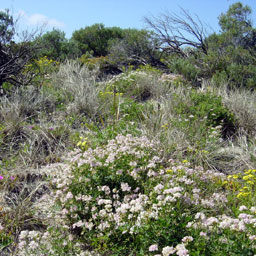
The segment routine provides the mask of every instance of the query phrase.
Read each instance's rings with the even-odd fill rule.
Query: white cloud
[[[30,15],[26,14],[23,10],[20,10],[18,14],[18,15],[26,25],[31,26],[44,26],[57,28],[61,28],[65,27],[65,25],[64,23],[52,18],[50,18],[42,14],[37,13],[35,14]]]

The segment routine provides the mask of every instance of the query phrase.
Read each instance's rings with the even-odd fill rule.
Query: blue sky
[[[197,14],[203,22],[210,25],[217,33],[219,30],[217,17],[223,12],[227,11],[229,6],[238,1],[230,0],[0,0],[0,10],[9,8],[14,16],[19,16],[19,28],[29,30],[44,24],[44,31],[50,30],[54,27],[59,29],[65,32],[68,39],[72,36],[72,32],[81,28],[97,23],[102,23],[107,27],[117,26],[123,28],[136,28],[141,29],[147,27],[143,21],[143,17],[152,15],[156,16],[168,9],[168,11],[179,14],[181,7],[193,14]],[[240,2],[249,5],[253,11],[252,18],[256,16],[256,0],[245,0]],[[256,19],[254,19],[254,26],[256,26]]]

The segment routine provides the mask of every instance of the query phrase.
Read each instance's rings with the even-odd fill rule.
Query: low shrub
[[[236,122],[234,114],[227,108],[223,105],[222,100],[220,96],[213,95],[212,93],[208,92],[205,93],[196,91],[197,90],[192,90],[189,94],[189,99],[188,97],[189,102],[184,102],[182,98],[180,99],[176,96],[177,102],[175,108],[175,112],[180,115],[181,118],[186,119],[197,122],[205,118],[205,128],[213,128],[221,126],[221,134],[224,139],[234,134],[236,126]]]
[[[156,151],[156,142],[150,141],[145,137],[134,137],[128,134],[126,136],[118,135],[115,139],[109,140],[107,144],[98,147],[79,150],[73,154],[73,164],[70,177],[62,177],[56,180],[56,198],[62,208],[62,214],[73,235],[87,248],[105,255],[153,255],[157,253],[161,255],[219,255],[223,253],[227,255],[254,255],[256,236],[254,225],[256,220],[254,203],[255,197],[252,192],[249,200],[244,200],[239,189],[246,190],[244,185],[236,186],[234,182],[235,176],[226,177],[225,175],[210,170],[206,171],[199,167],[191,168],[187,160],[179,163],[172,160],[164,163]],[[255,183],[254,170],[248,170],[239,182],[251,182]],[[249,187],[249,191],[254,191],[254,187]]]

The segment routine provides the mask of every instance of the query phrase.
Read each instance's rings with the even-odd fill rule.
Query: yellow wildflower
[[[250,185],[254,185],[254,182],[250,180],[249,179],[246,183]]]

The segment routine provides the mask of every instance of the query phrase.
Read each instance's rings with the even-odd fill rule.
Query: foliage
[[[59,62],[55,61],[53,59],[49,59],[47,56],[45,56],[38,59],[31,60],[26,66],[24,73],[32,73],[34,76],[32,80],[34,85],[36,85],[37,84],[40,88],[40,86],[49,84],[50,80],[51,81],[50,77],[52,73],[58,70]]]
[[[216,96],[208,92],[206,93],[199,93],[194,90],[190,91],[190,102],[177,101],[178,103],[175,108],[176,113],[180,115],[180,117],[185,119],[190,117],[194,120],[199,121],[197,120],[205,119],[206,121],[205,125],[208,127],[213,127],[222,126],[222,135],[225,137],[233,133],[236,125],[235,120],[234,114],[223,105],[221,97]]]
[[[18,86],[29,83],[31,77],[24,75],[23,71],[26,65],[35,54],[36,46],[35,44],[30,44],[34,34],[26,35],[21,42],[16,44],[14,41],[14,36],[18,34],[15,29],[15,24],[12,16],[10,15],[8,10],[0,12],[0,74],[0,95],[5,94],[3,87],[3,83],[7,82],[13,85]]]
[[[112,41],[123,37],[123,33],[122,29],[118,27],[114,27],[108,28],[106,27],[102,24],[94,24],[94,25],[83,28],[79,30],[74,31],[72,38],[74,41],[78,42],[78,46],[82,53],[83,55],[87,52],[91,53],[94,57],[106,56],[108,52],[108,48]]]
[[[218,85],[228,83],[230,87],[248,87],[254,89],[256,80],[255,73],[255,62],[256,58],[255,43],[255,30],[252,26],[252,23],[250,18],[251,8],[239,2],[231,5],[226,14],[222,13],[219,17],[219,23],[221,30],[220,34],[214,33],[206,36],[201,20],[194,20],[186,11],[183,18],[168,13],[157,18],[153,19],[149,18],[145,21],[153,27],[157,32],[161,42],[165,43],[169,46],[164,45],[165,52],[169,52],[169,56],[165,56],[164,61],[172,71],[177,72],[182,75],[189,81],[196,86],[200,85],[203,79],[212,79]],[[171,30],[176,28],[177,24],[181,25],[178,29],[190,28],[190,32],[195,30],[194,35],[198,35],[197,39],[202,42],[189,44],[190,40],[181,33],[177,35]],[[182,48],[181,46],[188,43],[188,47]]]
[[[158,98],[162,94],[167,93],[169,89],[168,85],[161,81],[160,79],[162,72],[153,68],[149,65],[145,65],[147,66],[142,66],[134,71],[129,69],[125,72],[115,76],[109,80],[107,86],[107,90],[111,91],[115,91],[119,93],[123,93],[124,96],[130,98],[134,99],[138,101],[143,101],[147,100],[151,98]]]
[[[0,36],[1,44],[5,44],[10,43],[15,33],[14,22],[13,17],[10,15],[9,10],[5,10],[0,12]]]
[[[103,77],[109,75],[113,75],[118,74],[122,72],[117,66],[116,64],[111,61],[110,61],[108,56],[94,57],[87,53],[88,54],[83,54],[79,59],[80,62],[85,65],[88,69],[92,70],[95,69],[99,69],[100,75],[98,76]]]
[[[155,33],[145,30],[127,29],[123,30],[124,36],[118,40],[113,41],[109,48],[109,56],[110,60],[119,65],[126,65],[124,66],[130,65],[134,65],[136,68],[140,65],[145,65],[147,64],[155,66],[164,66],[161,61],[161,53],[157,49],[158,41],[155,37]]]
[[[171,70],[175,73],[181,74],[186,80],[191,82],[196,83],[198,78],[201,76],[201,72],[203,72],[197,67],[196,67],[191,59],[188,59],[176,58],[172,60],[171,61],[168,66],[169,66]]]
[[[81,53],[78,47],[78,44],[73,40],[69,40],[65,38],[65,33],[59,30],[55,29],[53,29],[53,30],[42,35],[38,37],[35,41],[39,46],[40,48],[37,54],[38,58],[43,57],[47,57],[54,60],[58,61],[62,60],[63,61],[67,58],[74,58],[78,57]]]
[[[241,35],[242,36],[246,36],[248,32],[252,29],[252,22],[249,18],[250,15],[252,11],[250,7],[248,5],[244,6],[241,2],[237,2],[237,3],[232,4],[226,14],[222,13],[219,17],[219,24],[223,32],[227,32],[232,34],[235,37],[240,37],[236,39],[241,39]]]

